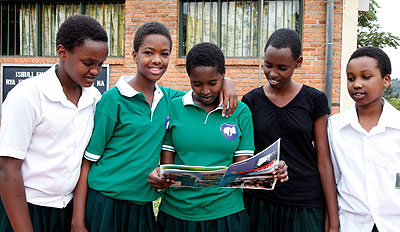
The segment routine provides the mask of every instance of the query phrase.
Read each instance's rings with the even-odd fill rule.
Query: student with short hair
[[[194,166],[228,166],[234,163],[248,158],[253,155],[254,146],[253,137],[253,130],[251,114],[247,106],[240,101],[233,115],[227,118],[221,116],[222,107],[219,106],[218,99],[225,73],[225,61],[223,53],[218,46],[206,42],[195,45],[189,52],[186,58],[186,68],[190,81],[192,90],[182,97],[171,100],[168,129],[162,147],[161,164],[176,164]],[[222,232],[234,231],[247,232],[249,228],[247,211],[245,211],[241,189],[227,188],[204,188],[172,187],[165,190],[163,194],[157,221],[159,232],[190,232],[194,231],[203,232],[209,231]],[[149,181],[154,187],[162,189],[170,185],[162,180],[157,167],[149,176]],[[280,162],[282,170],[278,170],[276,175],[283,179],[287,176],[283,161]],[[233,133],[226,133],[224,129],[230,127],[234,128]]]
[[[92,85],[108,55],[107,35],[103,28],[95,19],[81,15],[76,15],[68,18],[60,27],[57,33],[56,44],[59,62],[41,75],[25,80],[17,85],[10,91],[3,105],[3,116],[1,121],[0,138],[0,192],[1,196],[0,207],[0,231],[61,231],[69,232],[71,227],[73,191],[78,180],[83,153],[89,141],[93,125],[93,120],[96,102],[100,99],[100,92]]]
[[[355,103],[352,108],[342,113],[331,116],[328,121],[328,135],[338,194],[338,199],[340,226],[342,232],[352,231],[371,232],[399,231],[400,225],[400,112],[396,109],[382,97],[385,88],[389,87],[391,80],[391,66],[390,59],[382,49],[374,47],[363,47],[356,50],[351,56],[346,67],[348,92]]]
[[[248,105],[253,116],[255,148],[256,153],[270,145],[279,138],[281,138],[281,150],[280,157],[289,165],[290,180],[284,183],[278,183],[273,191],[245,190],[245,200],[250,219],[251,231],[290,232],[294,231],[311,232],[319,232],[324,230],[337,231],[339,226],[337,212],[336,190],[332,165],[330,158],[326,126],[328,116],[330,112],[326,95],[317,89],[298,83],[292,79],[293,72],[301,66],[303,59],[301,52],[301,42],[298,33],[294,30],[282,28],[272,33],[265,46],[264,63],[263,70],[268,82],[263,86],[255,89],[244,95],[242,101]]]
[[[105,92],[97,105],[95,116],[95,123],[91,139],[86,149],[82,166],[81,176],[75,192],[73,221],[72,222],[73,229],[106,232],[112,231],[149,232],[156,231],[155,219],[153,211],[152,202],[159,197],[160,193],[147,182],[149,174],[159,163],[162,141],[165,134],[171,99],[184,95],[184,92],[161,86],[156,83],[167,70],[172,49],[172,41],[169,31],[163,24],[156,22],[147,22],[139,27],[135,33],[133,58],[137,66],[136,76],[122,76],[113,88]],[[234,107],[236,95],[226,98]],[[233,85],[229,85],[229,90],[234,89]]]

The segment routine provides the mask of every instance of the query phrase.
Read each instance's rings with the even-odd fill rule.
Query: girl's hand
[[[224,76],[221,92],[219,95],[220,99],[220,104],[224,103],[223,104],[222,117],[227,116],[227,117],[231,116],[236,109],[238,105],[238,98],[236,92],[235,86],[233,82],[230,78]]]
[[[148,181],[152,187],[153,187],[159,190],[164,189],[168,187],[172,184],[175,183],[175,180],[170,179],[164,180],[161,176],[159,167],[157,167],[149,174],[149,178]]]
[[[285,161],[280,160],[282,161],[279,161],[279,165],[277,166],[275,166],[275,170],[271,173],[274,175],[274,178],[278,178],[280,181],[281,182],[285,182],[289,180],[288,171],[287,172],[288,167],[285,162]]]

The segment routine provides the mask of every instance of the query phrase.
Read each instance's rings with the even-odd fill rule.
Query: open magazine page
[[[233,187],[242,188],[261,189],[270,190],[274,189],[277,179],[273,177],[272,172],[274,170],[275,166],[279,165],[280,151],[280,139],[279,139],[268,147],[254,156],[250,158],[240,162],[232,164],[228,169],[225,174],[221,182],[220,187]]]
[[[180,165],[169,164],[160,166],[161,174],[164,179],[174,179],[176,183],[169,187],[180,187],[184,186],[189,187],[218,187],[228,167],[218,166],[211,167],[195,166],[190,166]]]
[[[215,167],[190,166],[169,164],[169,165],[160,165],[161,174],[164,179],[175,179],[175,183],[169,187],[211,187],[234,188],[245,188],[271,190],[275,188],[276,180],[272,175],[275,166],[279,164],[280,150],[280,139],[279,139],[268,147],[254,156],[241,162],[235,163],[228,167],[223,167],[219,166]]]

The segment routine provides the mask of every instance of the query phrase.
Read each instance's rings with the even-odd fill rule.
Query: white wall
[[[343,0],[343,19],[342,38],[342,42],[341,73],[340,96],[340,113],[348,109],[353,105],[353,101],[350,97],[347,90],[346,66],[350,56],[356,50],[357,46],[357,36],[358,14],[358,2],[368,2],[368,0],[361,0],[357,1],[351,0]]]

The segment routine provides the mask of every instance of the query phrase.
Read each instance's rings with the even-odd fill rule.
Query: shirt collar
[[[134,77],[130,76],[122,76],[117,82],[115,86],[116,86],[121,95],[128,97],[132,97],[138,94],[140,93],[137,91],[128,84],[128,81],[132,79]]]
[[[195,105],[194,102],[192,94],[192,92],[194,91],[190,90],[183,96],[182,101],[183,99],[183,104],[184,106],[191,105]]]
[[[384,102],[382,113],[378,123],[378,126],[381,126],[388,127],[400,130],[400,120],[399,122],[400,115],[400,111],[399,111],[395,108],[388,102],[384,99],[383,100],[383,104]]]
[[[138,94],[141,92],[136,91],[133,87],[128,84],[128,81],[135,77],[131,76],[121,76],[121,77],[118,81],[115,86],[117,87],[121,95],[128,97],[133,97]],[[160,95],[163,96],[163,94],[156,82],[155,86],[154,95],[154,99],[158,99]]]
[[[62,101],[63,98],[65,98],[61,84],[56,74],[56,65],[53,65],[52,67],[42,74],[43,76],[43,82],[40,87],[42,88],[44,95],[45,95],[52,101]]]
[[[348,125],[354,125],[358,123],[358,118],[356,109],[355,104],[350,108],[350,109],[344,112],[343,111],[342,117],[338,124],[338,127],[341,128],[342,128]]]
[[[194,103],[193,96],[193,90],[190,90],[182,97],[183,103],[184,106],[193,105],[193,106],[197,104]],[[221,109],[221,110],[223,109],[222,104],[216,107],[213,111]]]
[[[140,93],[131,86],[127,82],[133,78],[133,76],[122,76],[115,85],[122,96],[129,97],[133,97],[139,94]],[[164,95],[162,91],[156,82],[154,91],[153,100],[151,108],[152,113],[154,112],[158,104]]]
[[[383,98],[382,97],[383,108],[382,113],[379,119],[378,123],[376,127],[383,127],[381,128],[388,127],[398,129],[400,129],[400,121],[398,120],[400,117],[400,112],[396,109],[388,102]],[[356,105],[354,104],[352,108],[349,110],[343,113],[343,117],[338,124],[339,128],[343,128],[348,125],[352,125],[352,127],[357,128],[361,127],[358,121],[358,118],[356,109]]]
[[[55,64],[43,74],[43,82],[41,86],[43,93],[49,100],[56,102],[60,102],[67,106],[73,105],[66,97],[63,91],[62,86],[56,74],[56,66],[59,64]],[[89,105],[90,105],[99,100],[101,96],[98,90],[93,86],[86,88],[82,87],[82,94],[79,100],[78,104],[78,108],[84,108]]]

